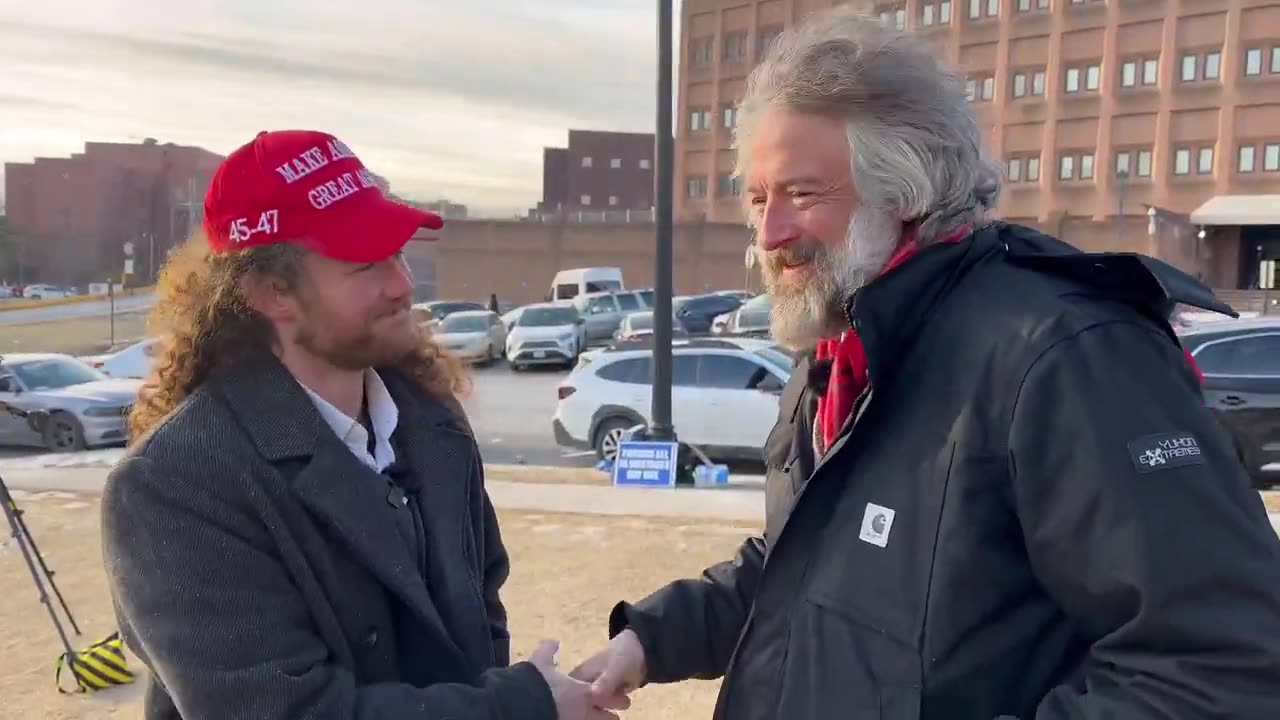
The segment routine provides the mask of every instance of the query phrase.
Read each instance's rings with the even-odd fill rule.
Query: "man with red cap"
[[[309,131],[264,132],[229,156],[217,171],[207,192],[203,233],[172,254],[158,282],[153,324],[162,337],[161,353],[130,417],[131,447],[128,456],[111,474],[103,494],[104,558],[117,616],[128,645],[152,671],[144,715],[150,720],[177,718],[372,718],[571,720],[614,717],[590,700],[587,686],[555,670],[556,643],[544,640],[529,661],[509,665],[510,638],[499,592],[510,569],[493,508],[485,492],[478,449],[457,397],[467,386],[460,364],[423,335],[410,314],[413,280],[401,250],[418,228],[441,229],[441,217],[390,200],[347,146],[328,134]]]

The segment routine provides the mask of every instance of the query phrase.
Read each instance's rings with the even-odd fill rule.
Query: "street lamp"
[[[658,0],[658,60],[655,174],[655,291],[651,417],[648,440],[674,442],[676,438],[671,416],[672,355],[671,346],[673,317],[671,308],[672,294],[673,169],[674,153],[672,134],[672,27],[673,23],[672,0]]]

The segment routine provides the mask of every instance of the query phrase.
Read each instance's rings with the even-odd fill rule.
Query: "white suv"
[[[673,343],[672,392],[672,420],[679,440],[696,446],[712,458],[761,460],[765,441],[778,416],[778,398],[795,365],[784,349],[767,341],[752,339],[704,339]],[[623,431],[634,426],[649,423],[652,394],[651,380],[653,353],[648,341],[583,354],[573,372],[558,386],[559,401],[552,425],[558,445],[569,448],[594,449],[601,458],[612,459]]]

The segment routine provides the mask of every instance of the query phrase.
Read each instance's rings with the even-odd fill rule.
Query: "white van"
[[[618,267],[592,267],[563,270],[558,272],[555,276],[547,296],[547,302],[570,300],[582,294],[620,290],[624,289],[622,273]]]

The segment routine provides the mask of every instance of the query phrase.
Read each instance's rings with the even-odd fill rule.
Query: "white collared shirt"
[[[358,420],[350,417],[310,389],[303,385],[323,419],[361,462],[379,473],[393,463],[396,457],[390,439],[398,424],[398,408],[382,380],[374,369],[366,369],[364,375],[364,394],[366,407],[375,437],[374,455],[370,455],[368,448],[368,432]]]

